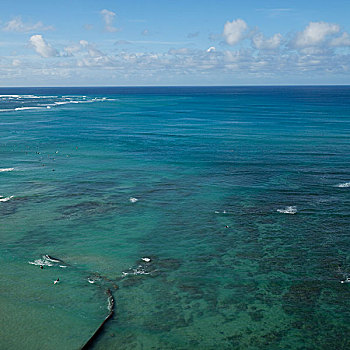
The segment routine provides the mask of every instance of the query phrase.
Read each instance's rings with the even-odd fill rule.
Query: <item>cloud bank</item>
[[[35,74],[56,77],[90,77],[92,73],[111,83],[110,79],[123,77],[128,81],[139,81],[140,77],[146,81],[157,81],[162,78],[169,82],[182,77],[212,77],[216,82],[216,77],[220,77],[236,79],[238,77],[258,79],[257,81],[285,77],[315,77],[328,75],[350,76],[350,35],[336,23],[318,22],[311,22],[296,32],[287,34],[277,33],[267,36],[257,28],[251,27],[241,18],[223,23],[221,34],[215,41],[200,48],[193,43],[193,35],[190,42],[163,42],[162,48],[155,49],[152,45],[150,50],[145,49],[144,41],[133,41],[131,46],[129,41],[121,40],[108,44],[101,42],[93,43],[84,39],[71,42],[45,40],[42,34],[32,35],[29,40],[30,46],[41,57],[36,59],[21,57],[3,57],[0,63],[0,74],[5,77],[10,75],[14,76],[20,71]],[[113,25],[115,13],[104,9],[101,13],[104,17],[106,28],[110,32],[116,29]]]
[[[40,21],[34,24],[26,23],[23,22],[21,16],[17,16],[5,24],[5,25],[2,29],[7,32],[27,33],[40,30],[41,31],[53,30],[54,28],[51,26],[44,26],[44,24]]]
[[[252,43],[255,48],[259,50],[271,50],[279,48],[281,44],[283,38],[281,34],[279,33],[278,33],[274,35],[270,38],[266,39],[262,33],[257,33],[252,39]]]

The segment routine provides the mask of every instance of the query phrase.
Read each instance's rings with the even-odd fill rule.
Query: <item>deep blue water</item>
[[[79,349],[108,313],[106,289],[111,289],[116,301],[116,313],[93,348],[103,349],[348,349],[350,325],[350,240],[349,235],[350,221],[350,86],[297,87],[283,87],[25,88],[0,88],[0,260],[3,267],[0,273],[0,349],[51,347],[57,349]],[[58,263],[45,258],[46,253],[63,261]],[[52,284],[59,277],[60,283]]]

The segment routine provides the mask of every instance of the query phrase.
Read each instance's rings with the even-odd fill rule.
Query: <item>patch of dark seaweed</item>
[[[159,259],[159,261],[157,263],[158,268],[164,270],[168,270],[173,271],[179,269],[181,266],[182,265],[181,260],[172,258],[166,258],[164,259]]]
[[[133,287],[141,284],[145,279],[145,275],[134,275],[124,279],[122,282],[122,286],[125,288],[129,287]]]
[[[323,350],[334,349],[346,349],[350,348],[350,341],[348,338],[350,328],[348,324],[340,323],[333,323],[329,322],[329,318],[323,314],[317,314],[317,317],[299,318],[291,323],[291,325],[299,334],[300,338],[301,338],[308,343],[301,349],[319,349]]]
[[[144,325],[149,329],[155,331],[164,331],[168,332],[176,328],[180,328],[184,327],[189,326],[191,322],[186,320],[182,314],[177,308],[173,307],[168,307],[164,306],[161,310],[152,313],[151,317],[147,319],[147,324]]]
[[[316,304],[323,288],[319,281],[305,281],[305,282],[291,285],[289,289],[283,296],[283,303],[282,307],[285,312],[290,315],[295,314],[303,316],[307,313],[313,312]]]
[[[210,262],[215,259],[215,256],[210,254],[206,255],[204,255],[200,256],[195,259],[196,261],[197,262],[202,263],[206,263]]]
[[[258,272],[264,274],[273,271],[277,272],[277,271],[288,274],[292,272],[295,267],[295,266],[291,260],[288,256],[284,257],[279,256],[277,257],[272,257],[261,259],[259,262],[258,268]]]
[[[198,299],[202,299],[204,294],[202,290],[198,285],[182,284],[178,284],[177,287],[180,290],[186,293],[192,294],[191,295],[191,297]]]
[[[330,324],[325,320],[321,319],[322,324],[319,325],[319,331],[317,332],[317,336],[314,342],[314,349],[320,349],[324,350],[333,349],[350,349],[350,340],[348,336],[350,329],[349,325],[339,324]],[[323,336],[327,333],[327,337]]]
[[[256,310],[254,311],[249,311],[248,314],[252,320],[256,322],[259,322],[263,319],[264,315],[263,317],[263,311],[261,310]]]
[[[260,260],[264,258],[264,252],[261,250],[255,250],[255,249],[251,251],[238,252],[236,253],[236,257],[240,259],[256,260]]]
[[[0,215],[2,215],[2,216],[15,214],[22,205],[30,200],[30,197],[26,196],[21,196],[19,197],[15,196],[8,201],[3,203],[0,203]]]
[[[265,287],[266,292],[267,292],[275,296],[281,295],[285,290],[286,287],[285,282],[277,280],[270,280]]]
[[[1,206],[0,209],[0,215],[3,216],[7,216],[15,214],[18,210],[18,206],[16,205],[7,205],[5,206]]]
[[[62,193],[66,193],[67,197],[83,196],[87,193],[94,196],[101,196],[103,193],[110,192],[111,188],[115,188],[116,185],[119,185],[114,181],[99,181],[95,178],[90,180],[89,177],[92,174],[86,173],[86,180],[81,181],[77,182],[76,181],[67,183],[67,182],[63,183],[59,188]]]
[[[45,226],[40,226],[30,231],[26,231],[25,235],[16,241],[15,244],[17,247],[21,247],[20,249],[24,250],[27,249],[30,253],[33,248],[42,247],[53,245],[57,244],[58,242],[64,240],[68,238],[57,235],[57,232],[50,231],[49,232]]]
[[[259,349],[263,349],[264,348],[269,349],[273,347],[274,348],[281,348],[279,345],[284,336],[285,336],[286,332],[282,330],[271,330],[273,331],[264,334],[258,335],[260,336],[253,335],[250,340],[250,345]]]
[[[245,302],[239,302],[235,304],[235,307],[238,312],[247,311],[248,309],[248,304]]]
[[[229,336],[225,338],[227,342],[228,342],[230,347],[232,347],[232,349],[239,349],[241,347],[242,337],[243,339],[243,335],[242,333],[238,333],[231,336]]]
[[[227,297],[222,300],[219,300],[217,308],[217,310],[220,314],[225,320],[225,324],[231,322],[236,319],[237,319],[238,315],[237,308],[233,306],[236,302],[236,298],[232,297]]]
[[[136,349],[137,347],[137,338],[136,334],[130,332],[126,329],[125,329],[121,327],[116,332],[114,337],[118,340],[116,341],[113,337],[105,340],[104,348],[107,349],[113,349],[117,348],[119,350],[127,350]]]
[[[92,215],[104,215],[116,210],[117,206],[113,203],[106,203],[95,201],[84,201],[86,202],[81,202],[77,204],[64,206],[58,209],[58,212],[65,218],[78,218],[82,217],[86,218]]]

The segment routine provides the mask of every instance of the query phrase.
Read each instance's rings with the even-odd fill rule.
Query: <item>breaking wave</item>
[[[295,214],[297,213],[297,209],[296,206],[288,206],[282,209],[277,209],[277,212],[285,214]]]
[[[1,196],[0,197],[0,202],[6,202],[12,199],[14,196],[5,197]]]
[[[130,269],[127,271],[122,272],[122,277],[125,277],[131,275],[148,275],[151,273],[144,269],[145,268],[141,265],[138,266],[138,267]]]
[[[15,111],[26,110],[41,109],[45,108],[47,107],[37,106],[39,107],[33,106],[31,107],[18,107],[13,110]]]
[[[62,260],[54,258],[46,254],[47,255],[43,255],[42,258],[34,260],[35,261],[29,261],[28,263],[33,265],[40,266],[47,266],[51,267],[53,266],[57,266],[61,268],[66,268],[67,266]]]
[[[341,183],[337,185],[336,186],[336,187],[341,188],[346,188],[350,187],[350,182],[344,182],[346,183]]]
[[[15,169],[13,168],[0,168],[0,172],[7,172],[12,171]]]
[[[25,95],[0,95],[0,112],[18,111],[35,110],[49,109],[71,104],[90,103],[102,102],[109,101],[116,101],[116,99],[109,98],[105,97],[101,97],[73,96],[47,96]]]

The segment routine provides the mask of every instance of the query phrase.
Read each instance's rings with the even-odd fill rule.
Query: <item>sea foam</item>
[[[0,168],[0,172],[7,172],[12,171],[15,169],[13,168]]]
[[[295,214],[297,213],[297,209],[296,206],[288,206],[283,209],[277,209],[277,212],[285,214]]]
[[[33,265],[40,266],[54,266],[54,263],[47,259],[43,256],[43,258],[41,259],[37,259],[33,261],[29,261],[28,263]]]
[[[14,109],[15,111],[28,110],[32,110],[43,109],[43,107],[36,107],[32,106],[34,107],[18,107]]]
[[[28,263],[33,265],[40,266],[47,266],[51,267],[53,266],[57,266],[61,268],[65,268],[68,266],[62,264],[64,263],[61,260],[53,258],[48,255],[43,255],[41,259],[37,259],[33,261],[29,261]]]
[[[14,196],[5,197],[1,196],[0,197],[0,202],[6,202],[13,198]]]
[[[0,95],[0,101],[8,101],[12,104],[17,102],[17,106],[13,106],[13,108],[0,109],[0,113],[1,112],[25,111],[30,110],[50,109],[53,107],[58,107],[69,104],[91,103],[98,102],[110,101],[114,101],[117,99],[112,99],[105,97],[100,98],[83,96],[84,97],[74,96],[47,96],[25,95]]]
[[[346,183],[341,183],[337,185],[336,186],[336,187],[341,188],[346,188],[350,187],[350,182],[344,182]]]
[[[133,268],[132,268],[127,271],[122,272],[122,277],[125,277],[129,275],[148,275],[151,273],[147,271],[146,271],[142,265],[137,266],[139,267]]]

